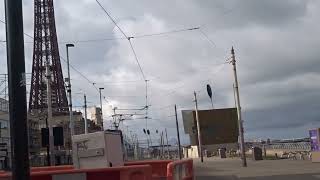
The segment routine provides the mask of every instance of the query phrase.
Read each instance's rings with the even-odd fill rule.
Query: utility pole
[[[239,88],[237,76],[236,66],[235,53],[233,48],[232,46],[231,54],[231,58],[232,58],[231,62],[233,66],[234,78],[235,84],[234,82],[234,87],[236,95],[237,110],[238,118],[239,133],[240,139],[240,147],[242,159],[242,163],[243,167],[247,167],[247,164],[245,151],[244,134],[243,123],[241,115],[241,109],[239,93]]]
[[[49,133],[49,141],[50,159],[50,164],[51,166],[55,166],[55,159],[54,144],[53,127],[52,110],[52,96],[51,83],[51,79],[50,62],[48,58],[46,61],[46,66],[47,90],[47,110],[48,116],[47,114]]]
[[[4,75],[5,81],[5,91],[4,89],[5,93],[5,98],[3,99],[8,100],[7,97],[7,87],[8,89],[7,82],[7,74]]]
[[[7,47],[7,67],[8,71],[9,103],[10,131],[11,139],[12,161],[12,180],[30,180],[30,175],[28,143],[27,114],[26,88],[25,67],[23,23],[22,0],[5,0],[6,31]]]
[[[237,107],[236,98],[236,96],[235,87],[233,83],[233,91],[234,99],[234,103],[235,107]]]
[[[175,110],[176,124],[177,133],[178,145],[178,151],[179,159],[182,159],[181,150],[180,138],[179,129],[178,119],[177,112],[177,107],[175,104]]]
[[[68,85],[67,90],[69,97],[69,117],[71,133],[71,138],[74,134],[75,136],[74,127],[73,114],[72,105],[72,101],[71,84],[70,70],[69,55],[69,47],[74,47],[74,44],[66,44],[67,61],[68,78]]]
[[[198,108],[197,95],[195,91],[194,90],[195,106],[196,120],[197,124],[197,128],[198,142],[198,150],[201,160],[202,163],[203,161],[202,145],[201,135],[201,131],[199,119]]]
[[[48,144],[47,144],[46,148],[47,154],[47,158],[46,156],[47,160],[47,165],[50,166],[51,166],[50,157],[50,148]],[[46,125],[47,130],[48,128],[48,119],[49,118],[45,117]]]
[[[85,117],[84,121],[85,125],[85,134],[88,134],[88,129],[87,114],[87,103],[86,94],[84,94],[84,109]]]
[[[164,159],[165,154],[164,156],[165,153],[164,150],[165,152],[164,147],[164,142],[165,144],[164,137],[164,133],[162,130],[161,135],[162,139],[161,137],[162,141],[162,144],[161,142],[162,148],[162,156]]]
[[[101,111],[100,109],[101,113],[101,124],[100,125],[103,131],[103,111],[102,107],[103,109],[102,102],[102,95],[101,91],[105,89],[103,88],[99,88],[100,103],[100,107]]]
[[[145,97],[146,101],[145,110],[146,110],[145,113],[145,118],[146,128],[148,128],[148,107],[149,109],[148,102],[148,80],[145,80],[145,86],[146,84],[145,89],[146,94]]]
[[[167,150],[167,154],[169,160],[170,158],[169,146],[168,141],[167,130],[165,127],[166,139],[167,143],[166,141]]]

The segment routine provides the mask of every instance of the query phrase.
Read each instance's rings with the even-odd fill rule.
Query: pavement
[[[201,163],[199,159],[195,159],[194,161],[196,180],[261,180],[320,180],[320,163],[312,163],[311,161],[303,160],[271,160],[253,161],[250,159],[248,159],[248,167],[241,167],[241,161],[239,158],[229,159],[208,158],[204,159],[204,163]]]

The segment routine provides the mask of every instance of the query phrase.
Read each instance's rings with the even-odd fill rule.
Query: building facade
[[[10,167],[11,159],[11,151],[10,132],[9,114],[8,105],[8,101],[4,99],[0,99],[0,169],[8,169],[6,168]]]
[[[97,107],[93,107],[89,109],[89,112],[90,118],[96,125],[101,127],[101,129],[103,128],[103,124],[102,113],[101,108]]]

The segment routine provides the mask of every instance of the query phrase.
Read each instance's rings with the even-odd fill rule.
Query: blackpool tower
[[[47,100],[46,67],[47,63],[49,63],[51,78],[51,89],[52,109],[54,114],[68,111],[68,103],[64,83],[60,59],[57,37],[54,12],[53,0],[34,0],[34,41],[33,56],[32,73],[30,94],[29,105],[29,113],[33,114],[37,114],[41,111],[45,111],[47,107]]]

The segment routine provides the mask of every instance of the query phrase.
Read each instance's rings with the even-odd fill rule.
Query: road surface
[[[295,160],[272,160],[254,161],[248,160],[248,167],[246,168],[241,167],[241,163],[240,159],[223,159],[212,158],[208,159],[205,159],[205,163],[201,163],[198,159],[194,160],[195,172],[196,176],[196,180],[261,180],[320,180],[320,163],[311,163],[311,161]]]

